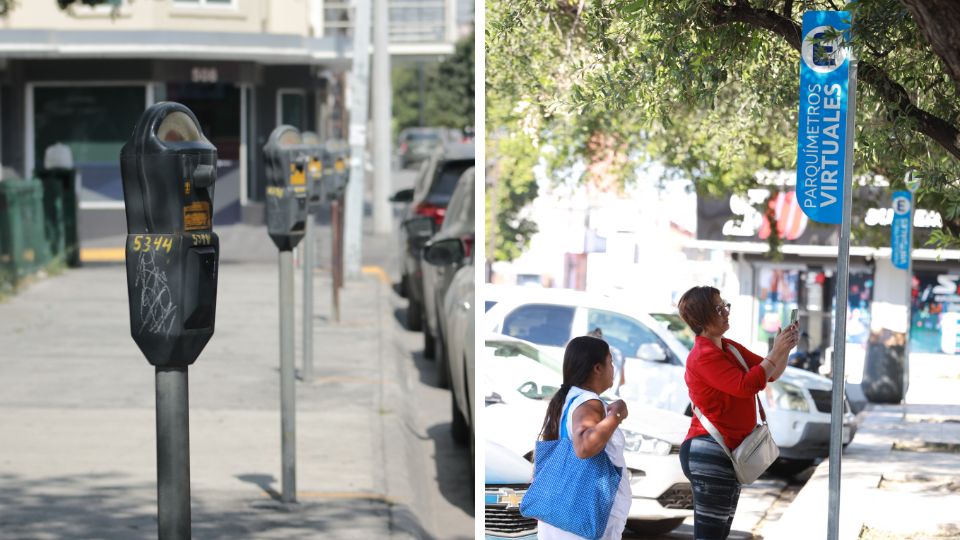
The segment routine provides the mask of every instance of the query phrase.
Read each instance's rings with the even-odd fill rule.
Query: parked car
[[[451,393],[452,415],[451,432],[455,441],[462,444],[469,443],[472,457],[475,449],[475,419],[473,401],[475,395],[475,349],[474,345],[475,329],[474,319],[475,307],[475,268],[472,263],[462,267],[456,272],[446,293],[442,310],[445,314],[444,323],[443,339],[446,344],[445,349],[449,363],[436,366],[448,371]]]
[[[674,334],[646,312],[634,298],[613,298],[577,291],[554,289],[537,290],[517,287],[512,294],[499,294],[501,300],[486,313],[484,331],[506,334],[529,341],[551,354],[558,354],[572,337],[586,334],[591,329],[601,326],[605,339],[624,353],[626,383],[619,389],[622,397],[691,416],[689,396],[684,380],[685,364],[689,351]],[[788,366],[779,380],[768,384],[763,394],[769,427],[781,451],[781,470],[800,470],[829,454],[831,380]],[[842,444],[849,444],[858,429],[846,398]]]
[[[447,142],[453,142],[449,134],[450,129],[439,127],[413,127],[400,130],[397,146],[401,167],[406,168],[426,160],[437,147]]]
[[[454,275],[461,266],[472,262],[475,230],[474,167],[465,171],[459,180],[448,205],[446,215],[440,229],[424,246],[423,259],[428,264],[422,265],[423,313],[425,323],[423,327],[425,348],[432,345],[433,351],[432,357],[437,361],[438,386],[442,388],[449,386],[449,367],[445,352],[444,331],[444,313],[442,306],[446,292]]]
[[[536,540],[537,523],[535,519],[523,517],[519,511],[519,506],[533,476],[533,467],[531,463],[508,449],[488,440],[485,445],[485,483],[484,494],[485,540]]]
[[[679,448],[686,434],[689,422],[686,416],[628,400],[629,417],[620,425],[626,439],[625,456],[633,496],[627,527],[640,533],[661,534],[678,527],[693,512],[692,492],[689,482],[683,474],[679,460]],[[549,401],[558,390],[562,380],[562,363],[532,344],[506,336],[490,335],[485,340],[483,363],[485,402],[485,420],[487,438],[531,460]]]
[[[448,205],[459,179],[466,170],[474,166],[475,153],[473,144],[447,144],[438,148],[422,168],[413,188],[397,191],[390,200],[399,203],[409,203],[404,212],[404,218],[400,233],[400,242],[404,250],[402,257],[400,292],[409,300],[405,323],[409,330],[420,331],[423,326],[423,298],[421,252],[424,245],[443,223]],[[431,343],[424,351],[425,357],[433,357],[433,347]]]

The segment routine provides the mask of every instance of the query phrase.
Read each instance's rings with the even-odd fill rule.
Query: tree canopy
[[[912,169],[924,180],[918,193],[921,204],[942,214],[945,228],[935,239],[943,246],[960,244],[960,111],[957,107],[960,76],[960,45],[941,35],[944,26],[960,20],[960,5],[944,0],[877,0],[844,4],[828,0],[637,0],[633,1],[491,0],[487,2],[487,129],[531,133],[535,144],[565,149],[549,155],[553,167],[565,167],[578,160],[594,161],[597,151],[616,151],[628,156],[619,176],[623,183],[634,180],[630,172],[639,160],[654,159],[666,165],[668,173],[692,179],[699,193],[742,192],[758,183],[757,172],[794,169],[796,162],[799,79],[800,21],[804,11],[847,9],[853,14],[853,48],[858,60],[856,175],[885,178],[893,188],[902,187],[905,171]],[[520,102],[532,104],[520,112],[508,104]],[[602,133],[607,145],[590,144]]]
[[[449,127],[461,129],[474,124],[475,112],[475,79],[474,38],[472,34],[457,42],[453,54],[439,62],[393,68],[392,81],[394,90],[393,109],[395,128],[397,132],[401,129],[420,125],[420,115],[421,83],[423,90],[423,125]]]

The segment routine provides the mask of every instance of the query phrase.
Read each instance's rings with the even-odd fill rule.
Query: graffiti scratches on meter
[[[136,266],[136,285],[141,292],[140,305],[140,314],[141,322],[139,333],[147,333],[169,336],[176,320],[176,307],[173,302],[166,272],[164,268],[166,260],[158,264],[159,253],[151,251],[142,251],[139,255]]]

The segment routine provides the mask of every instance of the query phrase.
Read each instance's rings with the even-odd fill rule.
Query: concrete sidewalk
[[[889,539],[960,539],[960,366],[952,355],[911,355],[911,380],[905,416],[902,406],[870,404],[860,415],[860,427],[854,439],[843,454],[841,464],[841,498],[839,538],[872,540]],[[826,538],[829,503],[829,462],[824,460],[780,519],[765,526],[762,537],[778,540]]]
[[[342,322],[332,323],[329,273],[317,271],[315,285],[315,381],[297,384],[297,505],[280,504],[280,442],[277,279],[277,263],[232,263],[225,255],[219,278],[216,333],[190,371],[190,432],[193,536],[198,539],[419,538],[472,538],[474,521],[462,504],[431,501],[428,485],[438,474],[422,442],[432,440],[418,425],[420,403],[410,397],[419,378],[409,354],[409,338],[396,321],[397,299],[383,269],[348,282],[341,295]],[[130,338],[125,273],[123,265],[89,265],[53,278],[40,280],[0,305],[0,486],[0,537],[7,539],[156,539],[156,486],[154,372]],[[392,238],[367,235],[364,252],[375,254],[364,263],[388,264]],[[301,363],[300,309],[297,305],[297,366]],[[443,520],[435,515],[437,508],[452,509]],[[302,274],[297,272],[297,298]]]

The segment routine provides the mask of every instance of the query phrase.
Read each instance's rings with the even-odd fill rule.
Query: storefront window
[[[80,177],[81,189],[79,196],[80,203],[99,202],[123,202],[119,160],[120,150],[126,142],[145,107],[145,86],[52,87],[40,86],[34,88],[34,152],[36,168],[42,168],[46,148],[58,142],[70,147]]]
[[[799,270],[793,270],[770,268],[759,268],[758,273],[758,299],[759,303],[758,340],[766,342],[775,337],[778,331],[789,323],[790,310],[798,308]]]
[[[911,352],[958,354],[958,334],[960,334],[960,290],[958,286],[960,275],[936,272],[923,271],[915,272],[912,291],[910,345]]]

